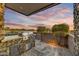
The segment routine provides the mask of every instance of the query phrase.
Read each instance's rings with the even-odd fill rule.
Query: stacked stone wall
[[[21,55],[22,53],[26,51],[26,46],[27,42],[30,42],[22,39],[23,38],[19,38],[17,39],[12,40],[2,41],[0,44],[0,55],[13,55],[13,56],[17,54],[17,55]],[[18,50],[13,54],[11,53],[15,51],[14,48]],[[16,46],[16,47],[15,48],[15,46]],[[12,49],[13,49],[13,50],[12,51]]]

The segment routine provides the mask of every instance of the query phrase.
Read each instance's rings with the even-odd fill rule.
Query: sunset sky
[[[35,29],[39,26],[46,26],[47,28],[51,28],[54,24],[58,24],[65,23],[69,25],[70,26],[70,30],[74,29],[73,28],[73,4],[69,3],[62,3],[64,4],[60,4],[56,6],[50,8],[41,12],[34,14],[30,16],[26,16],[18,13],[9,9],[6,8],[5,11],[5,17],[4,15],[5,19],[5,24],[6,26],[10,26],[12,28],[21,28],[30,29],[34,28]]]

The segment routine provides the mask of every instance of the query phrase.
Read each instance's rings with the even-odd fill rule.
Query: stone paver
[[[23,54],[23,56],[72,56],[73,54],[69,51],[70,50],[65,48],[59,47],[54,47],[43,42],[37,41],[36,39],[36,46],[30,50]]]

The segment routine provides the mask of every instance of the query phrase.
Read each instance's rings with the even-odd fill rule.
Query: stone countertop
[[[14,36],[5,36],[3,40],[1,41],[3,42],[13,40],[23,38],[17,35],[12,35]]]

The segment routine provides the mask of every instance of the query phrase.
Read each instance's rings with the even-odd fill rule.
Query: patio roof
[[[20,13],[25,15],[28,16],[36,13],[47,9],[54,6],[60,4],[58,3],[7,3],[4,5],[8,8]]]

